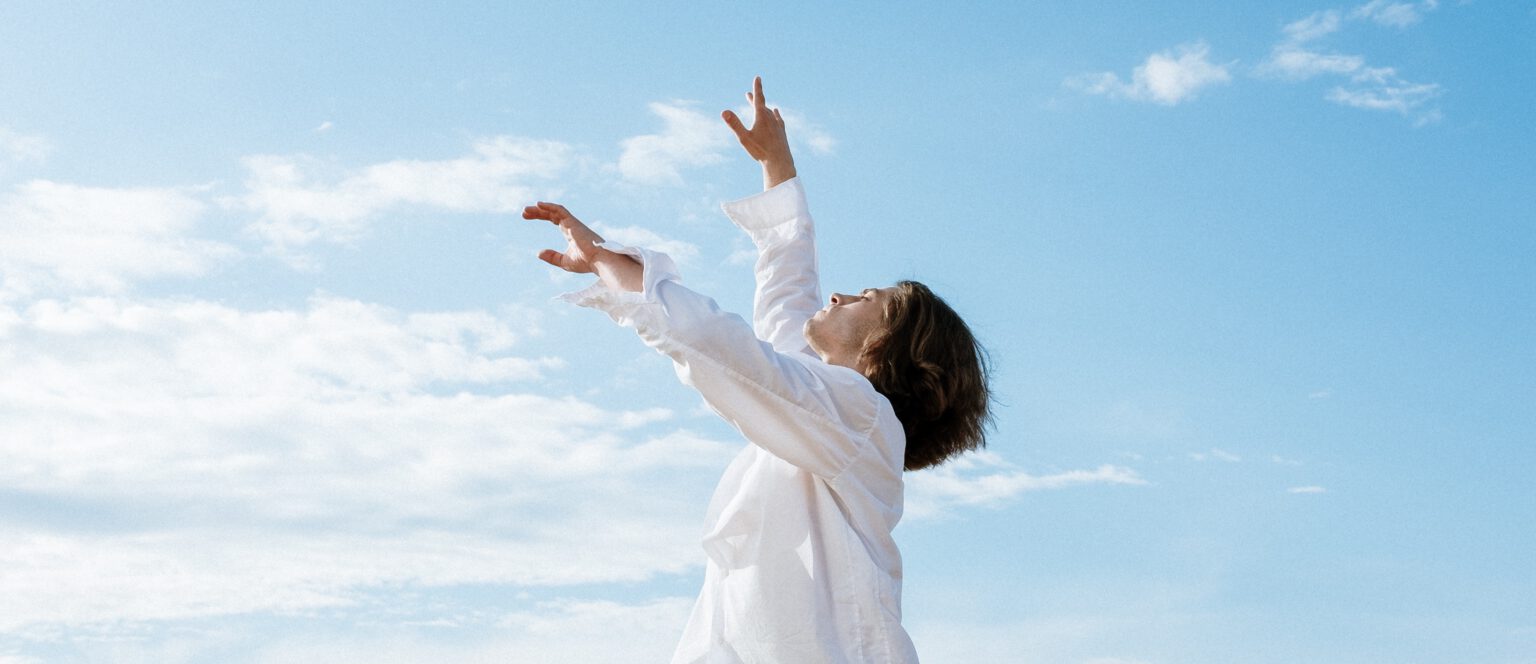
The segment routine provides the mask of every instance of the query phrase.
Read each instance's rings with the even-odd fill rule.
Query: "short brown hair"
[[[914,281],[900,281],[884,308],[886,327],[869,338],[861,354],[861,366],[874,387],[890,401],[906,432],[905,470],[915,470],[937,465],[956,455],[985,446],[985,431],[990,424],[989,358],[959,314],[924,285]]]

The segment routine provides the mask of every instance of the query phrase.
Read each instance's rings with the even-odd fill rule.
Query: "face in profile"
[[[828,363],[858,369],[856,365],[867,340],[884,325],[886,300],[895,292],[895,286],[879,289],[867,289],[856,295],[834,293],[826,307],[818,311],[805,324],[805,336],[812,349]]]

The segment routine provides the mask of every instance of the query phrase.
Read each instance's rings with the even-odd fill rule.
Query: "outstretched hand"
[[[539,202],[535,205],[525,207],[522,215],[524,219],[535,220],[546,220],[558,226],[566,239],[567,247],[565,253],[550,249],[542,250],[537,257],[547,263],[573,273],[593,273],[595,269],[595,261],[600,251],[596,244],[604,241],[602,238],[569,212],[565,207],[554,203]]]
[[[763,93],[761,77],[754,77],[753,90],[745,94],[753,109],[753,122],[750,128],[746,127],[736,113],[730,110],[722,111],[722,118],[735,134],[742,146],[751,157],[763,165],[766,189],[795,176],[795,170],[782,115],[778,109],[768,107]]]
[[[546,248],[537,255],[542,261],[569,272],[595,274],[611,288],[622,291],[639,292],[642,286],[643,269],[641,264],[630,256],[613,252],[597,246],[603,239],[561,205],[540,201],[536,205],[524,207],[523,219],[548,221],[559,227],[566,240],[567,246],[564,252]]]

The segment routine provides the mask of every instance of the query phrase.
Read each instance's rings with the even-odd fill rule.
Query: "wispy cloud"
[[[1400,28],[1405,28],[1419,22],[1424,12],[1435,10],[1438,5],[1438,0],[1423,0],[1419,2],[1400,2],[1392,0],[1373,0],[1355,9],[1350,15],[1355,18],[1367,19],[1382,25]]]
[[[26,162],[42,162],[52,150],[51,143],[42,136],[19,133],[0,125],[0,174],[4,174],[7,165]]]
[[[720,163],[724,160],[724,152],[731,144],[730,132],[718,118],[700,113],[690,102],[654,102],[649,105],[651,112],[663,120],[664,126],[660,133],[630,137],[621,142],[622,151],[617,165],[623,179],[634,183],[649,185],[678,185],[682,183],[681,169]]]
[[[640,246],[663,252],[680,261],[689,261],[699,254],[699,247],[691,242],[667,238],[647,228],[636,226],[615,227],[598,221],[590,225],[607,241],[625,245]]]
[[[1195,461],[1199,461],[1214,460],[1229,463],[1238,463],[1243,460],[1240,456],[1218,448],[1213,448],[1206,452],[1189,453],[1190,458]]]
[[[1288,488],[1286,493],[1295,494],[1320,494],[1328,492],[1325,487],[1313,485],[1307,486],[1300,486]]]
[[[1144,63],[1133,69],[1130,81],[1124,81],[1114,72],[1091,73],[1069,78],[1065,84],[1088,93],[1172,106],[1194,97],[1201,88],[1230,82],[1229,65],[1213,63],[1208,60],[1209,46],[1203,42],[1195,42],[1150,55]]]
[[[1338,31],[1342,26],[1342,14],[1337,10],[1331,9],[1315,12],[1307,17],[1285,25],[1282,29],[1289,42],[1296,43],[1310,42]]]
[[[780,111],[785,123],[786,129],[791,141],[803,145],[817,155],[832,155],[836,150],[838,142],[833,135],[798,110],[780,107]],[[740,117],[750,118],[750,109],[741,108],[736,110]]]
[[[1336,9],[1320,11],[1282,27],[1284,38],[1272,48],[1269,56],[1253,70],[1259,75],[1297,82],[1324,76],[1345,79],[1326,93],[1325,99],[1341,105],[1368,110],[1393,112],[1409,118],[1417,125],[1433,122],[1442,117],[1438,109],[1428,108],[1427,104],[1444,92],[1437,83],[1415,83],[1402,78],[1394,67],[1371,67],[1363,56],[1326,51],[1316,43],[1338,32],[1349,24],[1365,21],[1402,29],[1419,22],[1425,12],[1435,9],[1438,3],[1432,0],[1414,3],[1374,0],[1347,12]]]
[[[1091,470],[1076,470],[1040,475],[1025,472],[991,452],[972,453],[935,469],[909,474],[906,513],[913,518],[931,517],[958,506],[996,506],[1024,492],[1097,484],[1126,485],[1143,485],[1147,483],[1134,470],[1120,466],[1103,465]]]
[[[1363,87],[1351,88],[1341,86],[1333,88],[1327,95],[1328,100],[1351,107],[1369,110],[1387,111],[1413,117],[1416,124],[1425,124],[1439,120],[1442,114],[1436,109],[1417,110],[1443,92],[1439,84],[1420,84],[1410,83],[1396,77],[1392,68],[1377,70],[1385,75],[1371,75],[1373,79],[1383,79],[1383,81]],[[1362,77],[1355,77],[1355,81],[1361,81]]]
[[[696,104],[685,101],[649,103],[649,110],[664,122],[661,132],[630,137],[620,142],[622,150],[616,166],[622,178],[629,183],[653,186],[677,186],[684,182],[683,174],[685,170],[723,162],[736,144],[735,138],[717,114],[700,112]],[[828,155],[834,153],[838,142],[834,136],[797,110],[779,107],[791,141],[810,150],[813,154]],[[735,109],[736,113],[749,122],[753,111],[746,106]]]
[[[1328,54],[1314,52],[1293,44],[1287,44],[1276,48],[1261,66],[1260,71],[1278,76],[1291,81],[1303,81],[1325,74],[1347,75],[1357,73],[1365,67],[1364,58],[1354,55]]]
[[[243,160],[248,174],[244,193],[225,201],[232,207],[255,211],[260,218],[249,228],[281,256],[315,242],[348,243],[363,234],[385,211],[410,206],[452,212],[512,212],[535,198],[533,183],[553,177],[566,169],[572,158],[572,149],[563,143],[501,136],[476,140],[469,155],[443,160],[395,160],[354,169],[338,168],[321,160],[304,156],[252,156]]]
[[[98,188],[34,179],[0,195],[0,295],[29,294],[54,290],[108,292],[122,292],[137,280],[166,276],[191,276],[205,273],[219,261],[239,253],[231,245],[195,236],[207,206],[189,190],[168,188]]]

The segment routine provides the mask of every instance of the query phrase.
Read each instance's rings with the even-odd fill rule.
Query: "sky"
[[[736,312],[750,311],[752,246],[718,206],[761,190],[760,174],[719,119],[762,74],[769,104],[783,108],[817,228],[824,290],[848,292],[910,278],[926,282],[968,319],[994,360],[995,422],[986,450],[908,477],[906,517],[894,533],[905,557],[904,624],[929,664],[1536,663],[1536,435],[1536,4],[1527,0],[1211,3],[497,3],[122,3],[17,1],[0,8],[0,662],[641,662],[667,659],[703,578],[703,512],[717,478],[744,441],[676,380],[668,361],[602,315],[553,300],[590,282],[536,261],[559,237],[517,212],[533,200],[558,200],[611,240],[668,251],[691,286]]]

